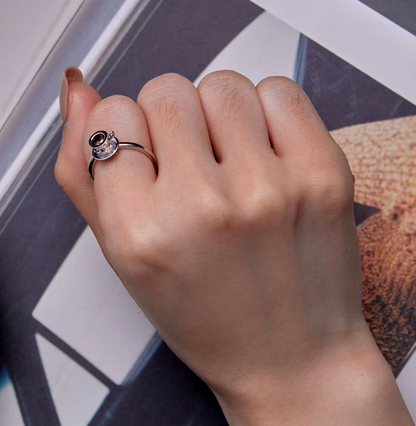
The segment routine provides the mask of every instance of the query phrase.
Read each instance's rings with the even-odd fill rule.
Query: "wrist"
[[[410,426],[414,425],[402,398],[390,368],[371,338],[355,347],[347,345],[343,348],[329,349],[313,356],[311,362],[300,365],[296,368],[291,367],[283,373],[270,372],[257,378],[249,378],[250,382],[241,387],[242,393],[236,391],[232,398],[224,398],[219,392],[214,392],[222,408],[230,426],[354,426],[358,425],[363,426]]]

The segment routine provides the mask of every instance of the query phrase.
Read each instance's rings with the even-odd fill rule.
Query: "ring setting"
[[[131,142],[120,142],[115,136],[115,132],[113,131],[108,132],[101,130],[94,133],[89,139],[89,144],[92,148],[92,155],[89,161],[88,170],[92,181],[94,181],[94,172],[96,161],[103,161],[108,159],[115,155],[119,149],[124,148],[136,150],[148,157],[152,162],[156,172],[158,171],[156,156],[150,150],[139,144]]]
[[[92,148],[92,155],[95,159],[100,161],[108,159],[116,153],[119,147],[119,142],[115,135],[114,131],[110,131],[108,134],[106,131],[98,131],[91,136],[89,140],[89,144]]]

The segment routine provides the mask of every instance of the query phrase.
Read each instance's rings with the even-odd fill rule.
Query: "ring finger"
[[[246,167],[252,161],[257,162],[260,155],[266,158],[273,154],[269,140],[267,127],[262,108],[256,89],[252,82],[244,76],[233,71],[220,71],[208,75],[203,79],[198,87],[198,91],[200,96],[209,130],[212,143],[220,163],[236,164],[240,170],[242,162]]]

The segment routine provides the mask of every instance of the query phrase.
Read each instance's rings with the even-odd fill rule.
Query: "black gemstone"
[[[107,132],[103,131],[98,131],[100,132],[97,132],[93,135],[90,138],[89,142],[90,146],[91,146],[95,148],[100,147],[106,140],[107,136]]]

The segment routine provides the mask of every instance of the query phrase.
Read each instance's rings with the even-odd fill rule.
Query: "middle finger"
[[[165,74],[150,81],[142,88],[137,101],[145,114],[154,151],[158,159],[159,173],[159,178],[163,178],[164,174],[171,176],[176,173],[183,175],[189,169],[193,175],[203,168],[211,170],[216,163],[199,97],[196,89],[190,81],[178,74]]]

